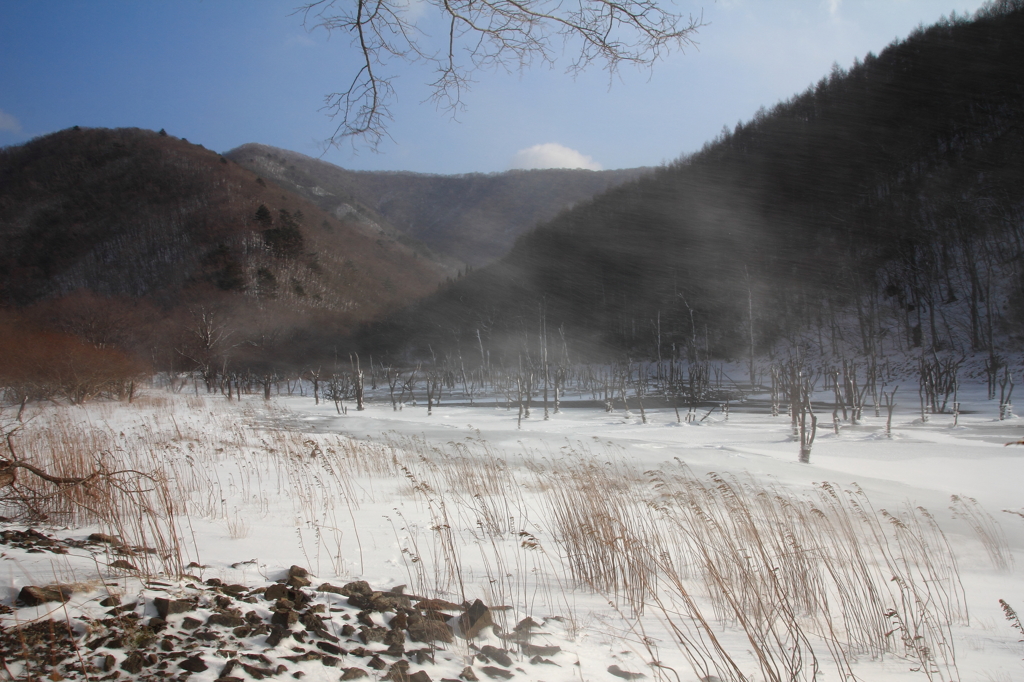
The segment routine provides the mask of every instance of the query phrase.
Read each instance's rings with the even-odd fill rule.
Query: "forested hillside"
[[[396,240],[326,213],[300,196],[279,187],[204,147],[157,132],[134,129],[80,129],[76,127],[0,150],[0,312],[8,309],[1,322],[23,333],[0,334],[14,345],[30,349],[28,330],[65,333],[95,348],[116,347],[159,368],[203,369],[204,374],[233,368],[295,364],[331,354],[356,326],[435,290],[446,277],[438,267]]]
[[[983,8],[974,18],[952,17],[862,59],[847,72],[837,67],[814,86],[722,134],[698,152],[561,215],[520,239],[508,256],[365,334],[364,343],[394,348],[487,348],[492,353],[522,354],[544,328],[575,345],[647,357],[694,356],[738,357],[772,351],[780,342],[828,351],[876,353],[880,347],[968,352],[1018,347],[1024,335],[1024,64],[1024,11],[1017,2]]]
[[[571,169],[517,170],[491,174],[437,175],[403,172],[351,171],[298,153],[258,144],[247,144],[225,153],[228,158],[303,195],[337,217],[350,217],[412,244],[422,243],[450,264],[480,267],[508,252],[517,237],[579,202],[651,171],[646,168],[602,171]]]

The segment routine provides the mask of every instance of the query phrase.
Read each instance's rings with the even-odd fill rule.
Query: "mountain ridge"
[[[652,171],[648,168],[596,171],[580,169],[542,169],[448,175],[395,171],[352,171],[299,153],[250,142],[227,152],[225,156],[300,193],[335,215],[353,214],[385,231],[391,238],[416,240],[448,265],[479,267],[505,254],[520,235],[572,206],[614,186],[631,181]]]

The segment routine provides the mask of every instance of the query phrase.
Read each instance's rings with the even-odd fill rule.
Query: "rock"
[[[400,660],[392,665],[387,675],[381,679],[396,682],[407,682],[408,678],[408,674],[409,662],[404,660]]]
[[[274,669],[263,667],[259,667],[243,663],[240,663],[242,669],[251,677],[257,680],[275,676],[278,672]]]
[[[276,647],[280,642],[291,634],[288,630],[279,626],[274,626],[266,641],[266,645],[270,647]]]
[[[290,575],[286,582],[287,585],[296,589],[310,586],[312,581],[305,575]],[[293,566],[292,568],[298,568]]]
[[[450,610],[459,611],[464,610],[462,605],[439,599],[425,599],[417,601],[414,607],[421,610],[432,610],[436,611],[443,610]]]
[[[312,632],[322,639],[326,639],[333,642],[339,641],[339,639],[329,632],[322,618],[315,612],[308,611],[300,616],[299,620],[307,631]]]
[[[514,628],[514,632],[527,632],[533,629],[541,627],[542,626],[530,617],[526,617],[520,621]]]
[[[607,668],[607,672],[617,677],[628,680],[640,679],[647,676],[642,673],[625,671],[618,666],[614,664]]]
[[[394,596],[380,592],[372,592],[369,602],[369,609],[373,611],[382,612],[394,611],[398,608],[403,606],[408,603],[408,599]]]
[[[512,660],[506,651],[490,645],[485,645],[479,650],[490,659],[505,667],[512,667]]]
[[[484,666],[480,670],[489,677],[496,679],[511,679],[514,675],[510,672],[502,668],[498,668],[493,666]]]
[[[329,583],[324,583],[315,589],[319,592],[330,593],[342,595],[347,596],[343,591],[344,588],[333,585]]]
[[[357,667],[344,668],[340,679],[344,681],[358,679],[363,677],[367,677],[370,675],[364,670]]]
[[[196,607],[193,602],[186,600],[174,600],[158,597],[153,600],[153,602],[161,619],[166,620],[170,615],[187,612],[192,610]]]
[[[123,543],[121,539],[117,537],[101,533],[94,533],[88,536],[88,542],[109,544],[115,546],[121,546]]]
[[[484,628],[493,625],[493,622],[490,611],[478,598],[459,618],[459,627],[461,636],[467,639],[473,639],[478,636]]]
[[[65,585],[53,585],[44,587],[34,586],[27,586],[23,587],[18,596],[17,601],[27,606],[36,606],[50,602],[59,602],[63,603],[68,601],[72,594],[72,587]]]
[[[200,626],[203,623],[197,619],[191,617],[187,617],[183,619],[181,627],[186,630],[194,630]]]
[[[205,671],[209,668],[200,655],[196,655],[186,659],[178,664],[178,667],[190,672],[196,673]]]
[[[365,609],[370,608],[371,602],[370,602],[373,592],[366,581],[356,581],[347,584],[342,588],[340,594],[348,597],[348,603],[356,608]]]
[[[388,665],[378,656],[374,655],[371,659],[367,664],[369,668],[370,667],[376,670],[382,670]]]
[[[293,610],[279,610],[274,613],[271,619],[272,625],[287,628],[299,621],[299,615]]]
[[[462,671],[458,677],[466,682],[478,682],[478,678],[475,674],[472,668],[467,666]]]
[[[317,642],[317,647],[331,655],[336,656],[346,655],[347,654],[346,650],[334,644],[327,642]]]
[[[425,671],[421,670],[408,676],[408,682],[432,682],[429,676]]]
[[[215,613],[210,616],[206,622],[206,626],[220,626],[232,628],[237,628],[246,625],[244,618],[228,613]]]
[[[109,568],[122,570],[133,571],[139,571],[138,567],[123,559],[119,559],[107,565]]]
[[[238,584],[224,585],[221,589],[224,593],[236,598],[238,598],[249,592],[249,588],[243,585]]]
[[[268,601],[276,601],[282,599],[288,598],[292,592],[292,590],[283,584],[275,584],[268,587],[263,594],[263,597]]]
[[[408,630],[411,640],[427,643],[438,641],[446,643],[450,643],[454,640],[452,628],[447,623],[437,620],[420,619],[409,623]]]
[[[147,663],[147,661],[143,654],[138,651],[133,651],[127,656],[120,666],[121,669],[131,674],[138,674]]]
[[[383,627],[369,627],[365,626],[360,628],[359,633],[359,637],[363,644],[368,644],[371,642],[383,642],[386,635],[391,631]]]
[[[554,645],[550,646],[546,646],[527,644],[522,644],[521,648],[524,654],[530,656],[550,656],[559,653],[562,649],[558,646]]]
[[[110,595],[104,599],[99,602],[99,605],[105,607],[112,607],[121,605],[121,600],[119,596],[114,595]]]

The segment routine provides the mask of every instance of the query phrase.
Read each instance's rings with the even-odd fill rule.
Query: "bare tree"
[[[375,150],[388,134],[387,125],[393,120],[390,108],[396,97],[391,61],[422,64],[432,75],[428,77],[432,103],[453,116],[465,109],[463,97],[478,70],[522,71],[534,65],[555,65],[562,54],[570,55],[566,70],[572,77],[597,63],[613,78],[623,64],[648,68],[673,50],[695,45],[693,39],[704,18],[684,17],[654,0],[579,0],[570,4],[554,0],[421,0],[413,3],[400,0],[318,0],[301,5],[297,10],[307,30],[321,29],[347,37],[358,51],[358,67],[342,89],[324,96],[324,108],[338,124],[327,144],[336,145],[346,138],[362,140]]]

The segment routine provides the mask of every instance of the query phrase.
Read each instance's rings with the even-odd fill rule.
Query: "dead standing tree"
[[[190,323],[186,325],[182,342],[176,349],[177,353],[188,361],[203,380],[208,392],[213,392],[216,388],[219,369],[224,363],[225,354],[231,347],[227,340],[233,335],[220,315],[203,307],[189,310],[191,318]]]

